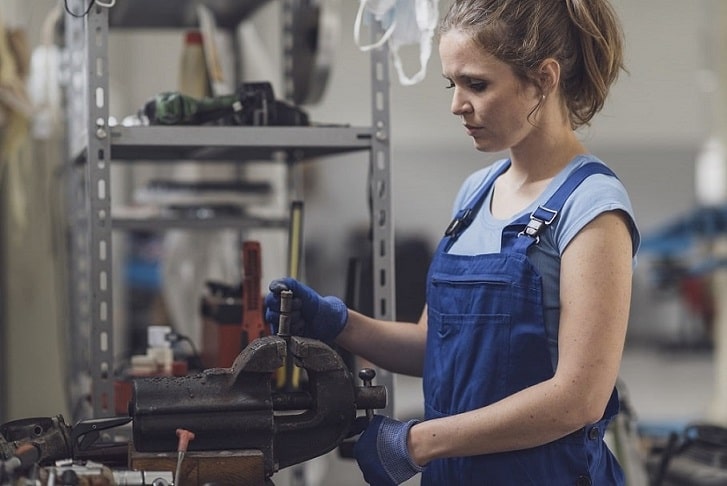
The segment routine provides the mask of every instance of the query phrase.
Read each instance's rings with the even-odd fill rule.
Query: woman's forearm
[[[354,311],[349,310],[348,323],[336,340],[336,344],[384,369],[397,373],[413,376],[422,376],[426,339],[426,330],[423,325],[414,323],[386,321],[374,319]]]

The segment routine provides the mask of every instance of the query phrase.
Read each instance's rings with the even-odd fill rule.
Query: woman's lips
[[[464,127],[467,134],[471,136],[481,129],[481,127],[471,125],[467,124],[464,124]]]

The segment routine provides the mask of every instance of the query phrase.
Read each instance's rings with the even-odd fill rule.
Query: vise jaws
[[[173,452],[177,446],[176,429],[181,428],[194,432],[196,438],[188,444],[188,451],[256,450],[262,452],[266,477],[281,469],[320,456],[334,449],[348,437],[356,433],[357,410],[366,410],[369,417],[372,409],[385,408],[387,399],[385,387],[371,385],[370,376],[362,374],[365,386],[355,386],[352,374],[338,353],[321,341],[295,336],[267,336],[256,339],[239,354],[230,368],[212,368],[195,375],[180,377],[154,377],[135,380],[128,412],[133,419],[133,447],[140,452]],[[274,383],[275,372],[291,357],[305,374],[302,387],[293,391],[277,390]]]

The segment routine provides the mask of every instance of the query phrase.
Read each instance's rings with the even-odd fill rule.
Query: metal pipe
[[[292,298],[293,292],[289,290],[283,290],[280,295],[281,299],[279,321],[278,336],[287,340],[291,335],[290,324],[291,316],[290,314],[292,306]]]

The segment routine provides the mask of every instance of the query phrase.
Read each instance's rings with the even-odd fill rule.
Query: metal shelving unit
[[[360,151],[369,153],[373,243],[374,317],[388,319],[394,318],[394,252],[390,189],[389,106],[388,52],[385,48],[371,51],[372,121],[371,127],[331,126],[281,127],[225,127],[219,126],[171,127],[148,126],[132,127],[108,127],[109,111],[108,35],[111,28],[180,28],[196,26],[194,10],[198,2],[191,0],[125,0],[110,8],[95,3],[83,17],[65,14],[65,60],[69,74],[66,90],[67,122],[67,154],[69,170],[69,199],[72,203],[70,244],[71,274],[71,340],[75,350],[71,355],[72,382],[88,384],[93,418],[114,415],[112,264],[112,231],[136,228],[195,228],[224,227],[286,228],[286,221],[233,217],[202,219],[161,216],[145,219],[112,217],[110,163],[137,160],[165,163],[214,160],[237,162],[268,160],[293,163],[311,158]],[[219,27],[234,28],[265,1],[202,0],[219,19]],[[72,12],[85,12],[88,1],[67,0]],[[392,389],[393,377],[381,370],[377,381]],[[294,0],[284,0],[284,9],[291,10]],[[289,35],[290,24],[285,21],[282,35]],[[386,412],[392,414],[394,402],[390,399]],[[283,58],[289,58],[291,51],[286,51]]]

